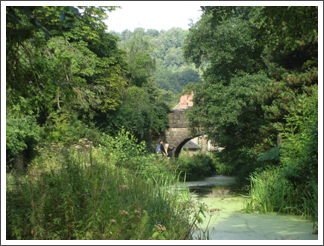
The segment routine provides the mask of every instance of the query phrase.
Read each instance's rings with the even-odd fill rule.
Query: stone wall
[[[154,142],[156,143],[160,141],[161,140],[163,140],[165,144],[168,143],[170,147],[176,147],[175,151],[174,149],[174,153],[177,157],[180,152],[183,145],[193,137],[190,136],[190,132],[188,127],[189,121],[186,116],[186,111],[189,109],[183,109],[177,108],[179,109],[174,109],[168,114],[169,122],[169,127],[166,132],[158,136],[157,137]]]
[[[172,147],[178,147],[183,141],[184,140],[189,138],[189,135],[190,133],[188,128],[170,128],[166,131],[165,136],[165,142],[170,144],[169,145]]]
[[[186,117],[186,109],[179,109],[177,110],[173,110],[168,114],[169,120],[169,127],[172,128],[187,128],[189,123],[189,121]]]

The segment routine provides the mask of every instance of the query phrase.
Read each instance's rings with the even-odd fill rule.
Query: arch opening
[[[178,158],[183,147],[187,142],[197,137],[201,136],[201,134],[199,135],[193,136],[195,137],[186,138],[180,142],[180,143],[176,148],[175,152],[174,153],[174,157],[177,158]]]

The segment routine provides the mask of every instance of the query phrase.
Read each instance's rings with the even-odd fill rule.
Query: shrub
[[[137,143],[137,139],[130,132],[125,130],[123,127],[118,133],[116,137],[109,136],[104,133],[102,138],[100,142],[100,145],[110,160],[110,162],[118,167],[123,168],[129,168],[135,171],[142,163],[138,163],[137,158],[146,154],[146,145],[144,141]]]
[[[312,181],[317,183],[318,177],[318,121],[317,110],[306,120],[305,125],[308,128],[304,128],[301,132],[296,134],[290,133],[286,133],[286,139],[284,139],[281,152],[282,158],[281,162],[283,166],[283,171],[282,173],[285,177],[293,182],[300,184],[304,184],[309,186]]]
[[[83,123],[82,121],[78,120],[77,115],[67,112],[59,110],[52,113],[48,118],[45,124],[43,128],[42,126],[41,136],[44,142],[53,143],[59,143],[64,146],[69,146],[73,144],[78,142],[79,139],[86,138],[91,141],[96,145],[98,144],[100,138],[100,134],[98,130],[93,126],[89,126]]]
[[[213,160],[212,157],[206,154],[200,152],[190,157],[188,153],[183,153],[176,159],[174,159],[170,162],[172,163],[177,167],[177,171],[181,173],[181,175],[182,179],[186,174],[186,180],[189,181],[197,180],[201,180],[207,177],[209,177],[216,174],[216,168]]]
[[[15,113],[8,111],[6,119],[6,160],[7,164],[12,163],[18,154],[23,154],[23,156],[28,162],[34,157],[37,152],[34,149],[38,142],[40,138],[40,129],[36,122],[35,117],[23,115],[24,114]]]

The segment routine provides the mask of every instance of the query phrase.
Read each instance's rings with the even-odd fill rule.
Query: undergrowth
[[[122,159],[123,155],[108,154],[106,147],[94,148],[88,140],[82,139],[79,144],[68,148],[60,147],[54,144],[40,149],[41,154],[30,164],[28,170],[23,174],[13,171],[7,174],[6,197],[6,235],[7,239],[69,240],[73,239],[78,240],[92,239],[119,240],[172,239],[192,239],[191,233],[198,223],[199,214],[203,211],[203,207],[194,206],[188,198],[188,189],[180,187],[179,176],[172,171],[168,172],[156,171],[163,166],[166,170],[171,169],[167,160],[160,160],[154,156],[144,155],[142,159],[137,155],[130,159]],[[154,160],[155,165],[152,169],[148,168],[148,162]],[[131,168],[134,164],[134,157],[139,164],[136,168]],[[192,213],[197,215],[192,220]]]

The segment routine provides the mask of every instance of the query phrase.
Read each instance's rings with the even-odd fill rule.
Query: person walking
[[[161,140],[157,145],[155,149],[155,153],[160,153],[162,157],[165,155],[166,155],[165,148],[163,145],[163,140]]]
[[[173,151],[175,147],[171,148],[169,148],[169,144],[166,144],[165,147],[165,152],[166,154],[165,155],[167,156],[167,160],[168,158],[169,160],[172,155],[172,151]]]

